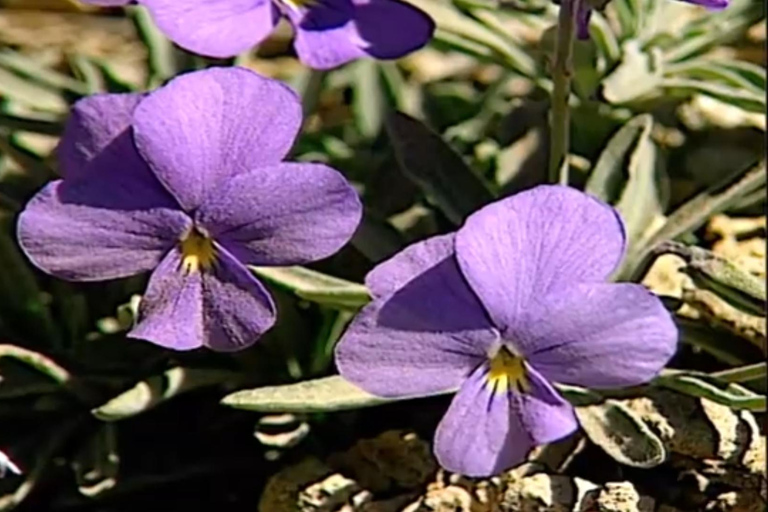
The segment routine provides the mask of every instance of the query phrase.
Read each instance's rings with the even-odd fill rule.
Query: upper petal
[[[725,8],[729,5],[729,0],[681,0],[683,1],[694,4],[703,6],[711,10],[720,10]]]
[[[119,135],[130,128],[134,109],[145,95],[137,93],[127,94],[97,94],[81,99],[74,104],[65,125],[57,151],[60,165],[60,174],[65,177],[72,178],[83,174],[88,163],[114,140]]]
[[[592,197],[569,187],[557,186],[540,186],[491,204],[471,215],[456,236],[456,252],[461,270],[499,328],[514,330],[515,326],[533,298],[569,284],[603,281],[611,274],[622,258],[625,245],[625,236],[622,221],[614,209]]]
[[[141,302],[139,324],[128,334],[133,337],[147,340],[159,345],[176,350],[187,350],[205,346],[218,351],[233,351],[245,348],[251,345],[274,324],[276,313],[274,303],[266,290],[248,271],[222,247],[217,246],[217,263],[210,271],[194,272],[187,275],[181,269],[181,256],[176,247],[169,253],[153,274]]]
[[[417,243],[412,244],[387,260],[379,264],[366,275],[365,283],[374,297],[383,297],[391,294],[401,288],[418,275],[449,257],[454,257],[454,241],[455,235],[452,233],[444,235],[438,235]]]
[[[238,174],[263,166],[277,164],[287,154],[301,125],[302,116],[300,103],[295,93],[282,83],[241,68],[212,68],[178,77],[144,99],[136,109],[134,115],[134,134],[137,147],[159,179],[177,199],[186,211],[192,211],[202,204],[209,193],[227,180]]]
[[[245,263],[260,265],[290,265],[314,261],[331,255],[348,242],[360,222],[363,210],[357,193],[340,173],[322,164],[286,163],[277,165],[261,167],[233,178],[216,190],[196,213],[199,223],[207,228],[213,237],[228,248]]]
[[[401,57],[422,47],[430,41],[436,25],[427,14],[412,5],[396,0],[355,0],[355,27],[365,53],[377,59],[393,59]]]
[[[168,250],[191,224],[191,219],[179,209],[176,203],[145,165],[133,147],[130,132],[125,131],[93,159],[81,176],[49,184],[29,202],[19,217],[18,230],[19,243],[32,262],[41,269],[62,278],[76,280],[104,280],[128,276],[154,268]]]
[[[676,327],[669,313],[658,298],[639,284],[579,284],[544,296],[530,308],[513,341],[527,354],[530,364],[550,380],[563,383],[598,388],[632,386],[647,382],[657,375],[675,353],[678,335]]]
[[[269,35],[279,21],[279,12],[270,0],[142,0],[142,4],[148,8],[159,28],[172,40],[180,46],[193,52],[213,57],[224,58],[235,56],[259,43]]]
[[[577,423],[572,406],[559,395],[535,370],[529,369],[528,376],[530,392],[522,394],[512,391],[496,392],[489,387],[487,378],[488,366],[484,364],[476,369],[460,389],[438,427],[435,436],[435,454],[441,466],[450,471],[473,477],[485,477],[492,476],[524,462],[529,451],[535,446],[555,441],[567,436],[577,429]]]
[[[451,255],[417,276],[389,297],[376,300],[361,311],[346,332],[336,349],[336,362],[342,376],[371,393],[387,397],[423,396],[451,389],[459,385],[470,372],[485,360],[488,349],[498,338],[498,334],[491,326],[481,306],[464,281]]]

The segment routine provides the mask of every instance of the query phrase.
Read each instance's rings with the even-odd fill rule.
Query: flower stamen
[[[211,268],[215,262],[216,258],[216,250],[211,238],[202,233],[196,229],[192,229],[180,243],[180,248],[182,255],[181,266],[186,275],[197,272],[201,270],[207,270]]]
[[[514,391],[518,393],[525,393],[530,389],[530,385],[526,373],[524,361],[522,357],[515,355],[506,348],[502,346],[494,356],[490,359],[487,377],[489,386],[494,392],[503,393],[510,391]]]

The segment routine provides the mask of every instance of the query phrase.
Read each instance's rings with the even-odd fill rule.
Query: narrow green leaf
[[[643,468],[650,468],[660,465],[666,460],[667,455],[663,442],[650,429],[638,415],[620,402],[609,399],[601,404],[576,407],[576,415],[582,428],[592,442],[599,446],[609,455],[617,461],[628,466]]]
[[[352,64],[353,86],[353,111],[359,131],[365,138],[372,139],[378,135],[383,125],[384,119],[384,113],[386,106],[382,88],[382,78],[377,61],[366,59],[360,59]]]
[[[358,308],[370,302],[370,294],[364,285],[348,281],[299,266],[291,267],[249,267],[259,276],[275,284],[288,289],[303,299],[331,306]]]
[[[39,119],[32,117],[25,117],[8,114],[0,113],[0,127],[6,128],[11,131],[19,130],[48,135],[59,135],[63,128],[63,123],[56,121],[52,121],[45,119]]]
[[[720,381],[730,383],[751,381],[759,379],[764,379],[768,373],[768,363],[764,362],[761,362],[729,369],[716,372],[710,373],[710,377]]]
[[[470,43],[476,43],[487,48],[501,57],[505,65],[511,69],[517,71],[524,76],[532,78],[537,76],[537,65],[531,57],[487,27],[462,13],[448,4],[433,0],[409,0],[409,2],[425,12],[434,20],[439,30],[467,40]]]
[[[621,191],[626,181],[628,174],[626,170],[630,154],[638,147],[640,139],[649,135],[653,122],[652,116],[644,114],[634,118],[622,126],[610,139],[601,153],[585,186],[585,192],[610,203],[614,203],[619,199]]]
[[[0,66],[36,83],[51,88],[65,90],[80,96],[88,94],[87,86],[83,83],[69,76],[54,70],[43,65],[38,61],[9,49],[5,48],[0,51]]]
[[[663,63],[657,48],[650,48],[649,53],[642,49],[637,41],[631,40],[622,45],[622,61],[602,82],[602,88],[603,97],[611,104],[625,104],[646,99],[652,95],[658,94],[659,88],[663,80]]]
[[[404,173],[422,189],[454,224],[459,225],[470,214],[493,200],[493,196],[483,182],[439,136],[419,121],[399,111],[388,116],[386,125],[398,161]]]
[[[345,380],[340,375],[322,378],[285,385],[271,386],[239,391],[227,396],[220,402],[224,405],[239,409],[261,412],[306,413],[330,412],[375,406],[395,401],[395,399],[388,399],[371,395]]]
[[[664,375],[657,378],[653,384],[677,391],[688,395],[707,399],[725,405],[734,409],[744,409],[756,412],[766,412],[766,397],[761,395],[756,394],[746,395],[722,389],[711,383],[707,382],[699,377],[682,374],[675,375]]]
[[[43,86],[26,79],[21,78],[12,72],[0,67],[0,98],[13,100],[40,111],[44,111],[56,113],[64,113],[67,108],[67,103],[62,95],[48,87]]]
[[[705,80],[699,80],[679,78],[665,78],[661,81],[660,86],[669,89],[687,94],[700,93],[713,97],[728,104],[737,106],[749,112],[763,113],[766,109],[766,100],[764,94],[751,90]]]
[[[220,384],[224,382],[237,382],[240,376],[229,371],[175,367],[166,371],[161,375],[154,376],[138,383],[133,387],[91,411],[94,416],[100,420],[110,422],[126,419],[149,410],[180,394],[202,387]]]
[[[673,240],[693,231],[703,225],[710,216],[726,210],[738,202],[743,197],[765,187],[767,177],[766,173],[765,160],[756,166],[727,177],[721,182],[714,185],[687,202],[672,213],[661,228],[649,235],[647,239],[643,242],[642,249],[627,257],[617,280],[639,281],[644,276],[655,258],[654,252],[659,244],[668,240]]]

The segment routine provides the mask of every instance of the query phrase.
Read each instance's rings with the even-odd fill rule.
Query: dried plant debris
[[[640,481],[611,481],[601,484],[568,474],[569,460],[582,455],[585,438],[579,435],[532,452],[528,463],[491,479],[472,479],[438,470],[427,443],[412,432],[396,430],[385,432],[375,438],[362,440],[346,451],[331,455],[325,463],[311,458],[283,470],[270,480],[259,508],[259,512],[531,512],[535,511],[560,512],[673,512],[698,510],[732,512],[755,512],[766,509],[766,439],[753,415],[747,411],[735,411],[706,399],[699,399],[665,390],[653,389],[645,396],[617,401],[638,416],[661,440],[669,454],[663,469],[675,479],[657,488]],[[544,464],[543,454],[551,447],[558,447],[557,461]],[[640,471],[649,476],[654,469]]]

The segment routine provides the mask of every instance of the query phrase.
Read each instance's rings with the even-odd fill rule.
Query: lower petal
[[[438,427],[435,439],[435,454],[441,466],[450,471],[473,477],[486,477],[494,475],[524,462],[529,451],[535,446],[556,441],[569,435],[577,429],[577,423],[572,406],[558,395],[554,389],[534,370],[528,369],[529,391],[522,395],[512,391],[495,392],[489,387],[487,378],[488,366],[485,364],[476,369],[460,389]]]
[[[193,52],[213,57],[223,58],[232,57],[249,49],[267,37],[277,24],[280,15],[270,0],[142,0],[143,4],[149,9],[158,27],[180,46]]]
[[[585,284],[573,286],[546,296],[530,308],[529,313],[521,324],[522,328],[516,335],[519,348],[527,354],[529,362],[548,379],[557,382],[597,388],[607,388],[637,385],[647,382],[657,375],[675,353],[677,346],[677,329],[669,313],[659,299],[641,285],[631,284]]]
[[[146,292],[141,302],[138,325],[128,334],[132,337],[143,339],[164,347],[176,350],[188,350],[206,346],[218,351],[232,351],[242,349],[252,344],[275,323],[275,308],[270,296],[260,283],[238,262],[222,248],[218,247],[217,264],[208,272],[195,272],[185,276],[181,269],[181,254],[174,248],[165,258],[152,275]]]
[[[378,59],[393,59],[401,57],[422,47],[429,42],[436,26],[429,16],[419,9],[407,3],[396,0],[357,0],[355,11],[355,25],[359,39],[363,41],[363,48],[366,54]]]

